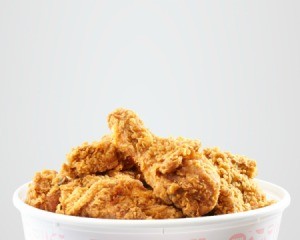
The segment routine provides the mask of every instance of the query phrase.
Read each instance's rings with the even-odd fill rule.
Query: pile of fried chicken
[[[137,114],[130,110],[120,108],[111,113],[107,119],[111,134],[104,136],[99,142],[87,143],[75,148],[67,155],[67,159],[59,172],[52,170],[44,170],[35,174],[33,181],[30,183],[25,202],[34,207],[44,210],[61,214],[86,217],[113,219],[159,219],[193,217],[233,213],[256,209],[269,205],[273,202],[267,199],[265,195],[253,179],[256,174],[256,162],[243,156],[221,151],[217,148],[207,148],[201,149],[200,141],[183,138],[162,138],[155,135],[148,130]]]

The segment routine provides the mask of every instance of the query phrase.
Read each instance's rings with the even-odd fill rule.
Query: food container
[[[275,204],[262,208],[245,212],[215,216],[176,219],[156,220],[125,220],[97,219],[62,215],[37,209],[24,203],[28,187],[28,183],[23,185],[15,191],[13,198],[14,205],[21,213],[25,237],[26,240],[127,240],[212,240],[276,240],[278,235],[282,214],[284,210],[290,203],[290,197],[287,191],[280,187],[262,180],[256,180],[260,186],[265,192],[269,198],[278,201]]]

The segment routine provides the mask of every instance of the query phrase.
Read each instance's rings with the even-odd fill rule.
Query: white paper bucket
[[[276,240],[278,235],[282,213],[290,202],[290,197],[287,191],[280,187],[262,180],[257,180],[258,183],[266,193],[268,197],[278,202],[270,206],[255,210],[239,213],[215,216],[192,218],[157,220],[124,220],[98,219],[69,216],[53,213],[37,209],[24,203],[26,195],[28,184],[25,184],[16,190],[13,197],[13,201],[16,208],[20,210],[22,218],[25,237],[26,240],[127,240],[220,240]]]

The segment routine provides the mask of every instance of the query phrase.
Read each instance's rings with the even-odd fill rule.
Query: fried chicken
[[[56,212],[56,208],[59,203],[60,191],[60,185],[69,181],[68,178],[59,174],[53,170],[45,170],[35,174],[32,182],[30,183],[25,202],[30,205],[37,208],[52,212]]]
[[[117,148],[126,156],[133,158],[143,174],[146,182],[153,188],[154,195],[160,198],[167,204],[173,204],[178,208],[182,209],[184,215],[190,217],[201,216],[211,211],[217,203],[220,186],[220,178],[216,169],[210,161],[202,158],[199,152],[200,145],[199,141],[180,138],[175,139],[171,138],[161,138],[154,135],[145,127],[141,119],[132,111],[124,109],[117,109],[108,116],[108,122],[113,134],[113,140]]]
[[[61,202],[58,207],[57,213],[61,213],[69,215],[99,218],[122,219],[150,219],[173,218],[183,217],[181,211],[171,206],[165,204],[153,195],[151,190],[145,188],[142,183],[126,174],[117,174],[113,177],[105,176],[86,176],[80,179],[76,179],[66,184],[61,186]]]
[[[267,200],[266,196],[255,182],[253,179],[256,175],[257,170],[255,161],[239,155],[234,155],[228,152],[223,152],[216,148],[205,148],[203,151],[204,156],[216,166],[221,179],[220,195],[219,196],[218,203],[211,214],[215,215],[240,212],[260,208],[271,204],[272,201]]]
[[[113,135],[106,135],[99,142],[87,143],[73,149],[67,156],[67,161],[63,164],[59,173],[53,170],[46,170],[36,173],[29,187],[25,202],[33,207],[52,212],[69,215],[96,218],[125,219],[161,219],[187,217],[196,217],[206,215],[215,215],[240,212],[268,206],[275,201],[269,201],[254,180],[257,171],[256,162],[243,156],[221,151],[217,148],[210,148],[200,149],[201,145],[199,141],[182,138],[162,138],[155,135],[148,130],[140,118],[132,111],[124,109],[117,109],[108,116],[108,123]]]
[[[36,174],[30,186],[27,194],[26,203],[32,206],[44,210],[69,215],[99,218],[126,219],[151,219],[174,218],[182,217],[182,212],[174,207],[166,205],[158,198],[153,195],[152,190],[146,189],[141,181],[133,178],[130,172],[119,173],[115,172],[112,177],[104,176],[87,175],[81,178],[71,179],[61,175],[54,171],[50,170],[46,170]]]
[[[108,170],[115,169],[121,170],[124,169],[130,169],[133,165],[133,161],[129,157],[125,158],[120,151],[119,152],[112,142],[111,136],[106,135],[98,142],[89,143],[85,143],[81,146],[74,148],[67,156],[67,163],[63,164],[61,171],[61,174],[68,176],[72,178],[81,177],[92,174],[102,173]]]

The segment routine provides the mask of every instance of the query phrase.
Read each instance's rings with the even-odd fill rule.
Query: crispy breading
[[[72,178],[81,177],[92,174],[102,173],[108,170],[115,169],[121,170],[131,168],[134,162],[129,157],[125,158],[120,151],[119,152],[112,142],[111,136],[106,135],[98,142],[89,143],[85,143],[78,147],[72,149],[72,150],[67,156],[67,163],[63,164],[61,171],[61,174],[68,176]]]
[[[240,212],[260,208],[268,205],[272,203],[272,201],[267,200],[266,196],[253,179],[256,175],[257,171],[256,166],[256,162],[244,156],[231,154],[230,152],[223,152],[216,148],[205,148],[203,151],[203,155],[217,167],[221,180],[220,197],[219,195],[218,203],[211,213],[215,215],[230,213]]]
[[[126,172],[120,173],[114,172],[112,177],[107,175],[103,176],[87,175],[81,178],[71,179],[56,173],[56,171],[46,170],[36,174],[30,186],[27,194],[26,203],[32,206],[44,210],[69,215],[99,218],[126,219],[152,219],[175,218],[182,217],[182,212],[174,207],[163,203],[163,201],[153,195],[153,191],[144,187],[142,182],[134,178],[130,172]]]
[[[30,205],[37,208],[52,212],[56,212],[56,208],[59,203],[59,199],[60,193],[59,185],[60,185],[69,181],[68,178],[59,174],[53,170],[45,170],[36,173],[32,181],[29,186],[25,202]]]
[[[117,109],[108,116],[108,122],[113,134],[113,140],[118,149],[126,156],[132,157],[140,169],[144,176],[146,182],[153,188],[154,194],[168,204],[172,203],[178,208],[182,209],[184,215],[191,217],[204,215],[214,208],[218,200],[220,185],[220,178],[213,164],[205,159],[200,159],[201,155],[199,151],[201,145],[199,141],[180,138],[175,139],[171,138],[161,138],[156,136],[146,129],[141,119],[132,111],[124,109]]]
[[[120,175],[127,175],[134,179],[136,179],[142,182],[145,187],[151,189],[147,183],[146,183],[143,175],[140,170],[136,167],[134,167],[129,170],[125,170],[119,171],[118,169],[114,170],[111,170],[105,173],[110,177],[114,177]]]
[[[166,205],[159,199],[153,196],[152,191],[145,188],[141,182],[126,174],[115,174],[114,177],[104,176],[86,176],[80,179],[76,179],[60,187],[61,191],[60,203],[58,207],[57,213],[61,213],[71,215],[98,218],[125,219],[146,219],[177,218],[182,216],[181,211],[171,206]]]

